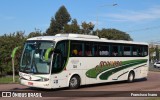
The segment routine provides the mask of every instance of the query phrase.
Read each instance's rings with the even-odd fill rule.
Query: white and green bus
[[[129,82],[133,82],[135,79],[146,78],[148,73],[149,63],[148,48],[148,44],[146,43],[118,40],[108,40],[103,38],[99,38],[98,36],[87,35],[73,34],[58,34],[54,36],[46,36],[34,37],[27,40],[24,46],[23,54],[22,54],[19,72],[20,78],[20,83],[27,86],[32,87],[44,88],[48,89],[52,89],[64,87],[77,88],[82,85],[110,82],[127,80]]]

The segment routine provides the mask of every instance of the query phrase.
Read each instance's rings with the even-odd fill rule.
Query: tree
[[[54,35],[58,33],[74,33],[87,34],[91,34],[91,32],[92,32],[94,28],[94,24],[90,22],[88,23],[84,22],[86,21],[82,22],[82,23],[81,27],[82,25],[81,29],[79,24],[78,26],[77,20],[75,19],[72,20],[71,24],[68,24],[69,21],[70,23],[71,17],[66,8],[64,7],[66,6],[61,6],[57,12],[56,12],[55,16],[51,18],[51,22],[49,27],[46,31],[46,34],[43,35]]]
[[[81,33],[84,34],[91,34],[91,32],[92,32],[94,28],[94,24],[90,22],[88,23],[87,24],[84,20],[84,22],[82,22],[82,26]]]
[[[80,26],[78,24],[76,19],[73,19],[71,23],[72,24],[66,24],[64,27],[64,32],[67,33],[78,33],[80,30]]]
[[[47,28],[46,35],[54,35],[59,32],[59,30],[57,26],[57,24],[54,18],[51,19],[50,27],[48,29]]]
[[[39,36],[42,36],[43,35],[39,29],[35,29],[35,31],[30,33],[28,36],[28,38]]]
[[[7,35],[7,34],[2,35],[4,36],[0,36],[0,48],[1,46],[0,51],[0,64],[1,62],[0,68],[3,72],[0,73],[3,74],[11,74],[12,72],[11,57],[11,53],[14,48],[18,46],[23,46],[24,42],[26,39],[24,35],[24,32],[20,31],[12,33],[11,33]],[[18,69],[20,64],[19,64],[22,51],[22,47],[21,50],[20,48],[16,54],[15,59],[15,67],[17,73],[18,71]]]
[[[64,26],[67,25],[68,21],[69,23],[71,19],[71,17],[66,8],[64,7],[66,6],[61,6],[57,12],[56,11],[55,17],[52,17],[50,25],[46,32],[48,36],[49,35],[54,35],[58,33],[61,33],[62,32],[63,34],[64,30]]]
[[[157,57],[153,56],[153,53],[156,53],[156,48],[152,46],[153,47],[149,48],[149,56],[150,60],[155,60],[156,58]]]
[[[123,40],[132,41],[132,39],[129,34],[126,33],[122,31],[115,29],[107,29],[103,28],[102,30],[98,30],[98,36],[101,38],[105,38],[115,40]]]

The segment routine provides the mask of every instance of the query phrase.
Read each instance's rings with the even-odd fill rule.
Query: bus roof
[[[54,36],[43,36],[35,37],[27,39],[28,40],[47,40],[54,41],[67,40],[65,39],[71,40],[75,40],[88,41],[103,42],[120,43],[131,44],[139,44],[148,45],[148,43],[142,42],[137,42],[122,40],[109,40],[105,38],[99,38],[98,36],[90,35],[86,35],[78,34],[68,33],[70,34],[66,33],[68,34],[58,34]]]

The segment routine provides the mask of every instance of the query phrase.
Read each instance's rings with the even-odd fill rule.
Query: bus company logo
[[[2,97],[11,97],[11,92],[2,92]]]
[[[100,65],[97,65],[95,69],[98,71],[99,69],[99,71],[105,67],[112,67],[110,66],[115,67],[117,67],[122,65],[122,61],[102,61],[98,64]]]

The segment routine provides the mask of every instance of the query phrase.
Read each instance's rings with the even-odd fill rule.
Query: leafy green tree
[[[35,29],[35,31],[30,33],[28,36],[28,38],[39,36],[42,36],[43,34],[39,29]]]
[[[78,23],[76,19],[73,19],[71,23],[72,24],[66,24],[64,27],[64,32],[67,33],[78,33],[80,30],[80,25],[79,27]]]
[[[66,8],[64,7],[66,6],[61,6],[57,12],[56,11],[55,17],[52,17],[50,25],[46,32],[48,36],[49,35],[54,35],[58,33],[63,33],[64,31],[64,26],[67,25],[68,21],[69,23],[71,19],[71,17]]]
[[[12,74],[12,70],[11,55],[13,49],[18,46],[23,46],[23,44],[26,39],[23,32],[19,31],[19,32],[8,34],[10,35],[5,34],[2,36],[0,36],[0,61],[1,63],[0,68],[2,72],[0,73],[3,74]],[[22,51],[22,47],[21,50],[20,48],[16,54],[15,59],[15,66],[16,72],[18,72],[19,64]]]
[[[149,47],[149,56],[150,60],[154,60],[155,58],[156,57],[152,56],[155,51],[156,53],[156,48],[155,47],[151,47],[150,49]]]
[[[55,19],[57,23],[60,30],[63,30],[65,24],[66,25],[69,21],[70,23],[71,17],[66,8],[64,7],[66,6],[61,6],[59,10],[57,11],[55,15]]]
[[[71,17],[66,8],[64,7],[66,6],[61,6],[57,12],[56,12],[55,16],[51,18],[51,22],[49,27],[46,31],[46,34],[43,35],[54,35],[58,33],[74,33],[87,34],[91,34],[91,32],[92,32],[94,28],[94,24],[90,22],[88,23],[84,22],[86,21],[82,22],[82,23],[81,27],[82,25],[81,29],[79,24],[78,26],[77,20],[75,19],[72,20],[71,24],[68,24],[69,21],[70,23]]]
[[[46,30],[46,34],[44,35],[53,35],[57,34],[60,30],[58,29],[57,24],[54,18],[51,19],[50,27]]]
[[[132,41],[133,40],[130,36],[130,35],[122,31],[115,29],[107,29],[103,28],[103,29],[98,31],[98,36],[101,38],[105,38],[113,40],[123,40]]]
[[[81,34],[91,34],[91,32],[92,32],[94,28],[94,24],[90,22],[88,23],[87,24],[84,20],[84,22],[82,22],[82,25]]]

